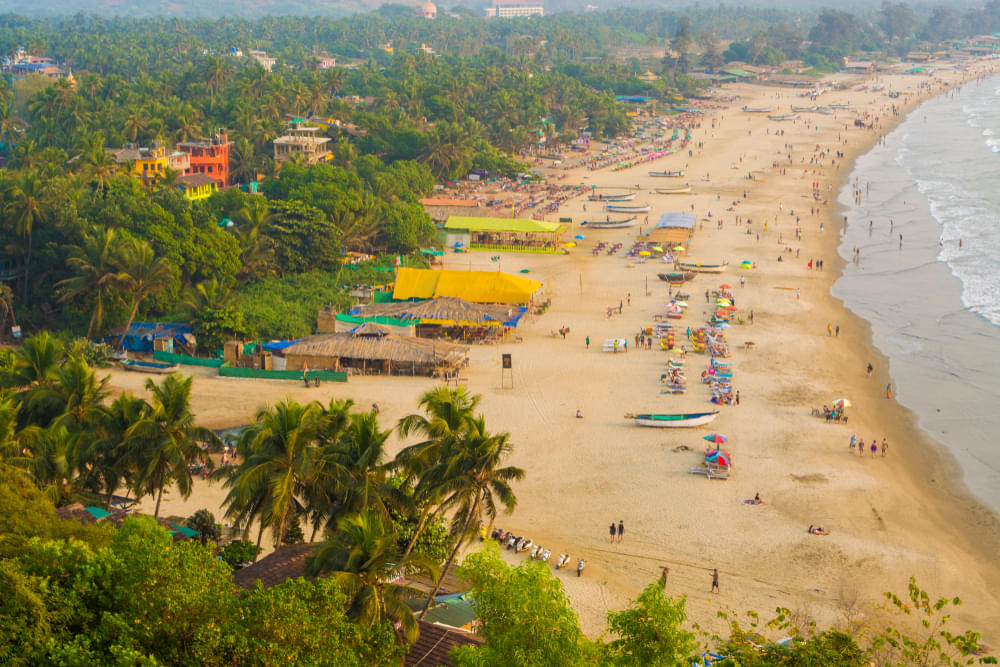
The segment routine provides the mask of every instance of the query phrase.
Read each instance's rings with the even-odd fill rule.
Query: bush
[[[240,568],[254,561],[259,552],[259,549],[254,542],[248,541],[236,540],[223,547],[219,554],[223,561],[235,570]]]

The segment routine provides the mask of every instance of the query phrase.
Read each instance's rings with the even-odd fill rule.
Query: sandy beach
[[[886,397],[887,363],[872,349],[870,328],[829,294],[843,264],[836,251],[844,219],[835,202],[854,157],[874,144],[876,133],[853,125],[866,112],[879,118],[883,135],[895,120],[888,108],[907,109],[948,86],[996,65],[976,62],[968,71],[940,69],[928,75],[877,76],[881,91],[849,89],[827,92],[813,103],[793,89],[751,84],[725,86],[723,95],[737,97],[726,109],[707,112],[687,151],[621,171],[576,169],[554,172],[564,183],[610,187],[641,187],[634,204],[649,203],[651,223],[667,212],[695,212],[699,221],[687,256],[694,261],[730,263],[723,275],[700,274],[685,286],[691,305],[674,329],[704,324],[705,291],[730,282],[740,313],[754,312],[754,322],[727,330],[740,406],[724,406],[710,429],[643,429],[622,418],[626,412],[692,412],[712,409],[709,390],[696,381],[709,357],[688,354],[689,391],[681,397],[659,394],[665,354],[655,349],[602,354],[600,342],[615,337],[632,338],[664,310],[668,286],[656,277],[670,265],[590,253],[599,241],[631,243],[640,229],[572,230],[587,237],[566,256],[502,253],[498,267],[511,274],[528,268],[552,295],[552,307],[518,327],[523,343],[472,347],[468,388],[483,395],[481,407],[492,429],[509,431],[516,450],[511,462],[527,470],[513,515],[499,517],[496,525],[532,537],[533,542],[587,561],[583,578],[564,570],[560,575],[588,634],[601,634],[606,611],[621,608],[669,565],[668,593],[688,596],[688,617],[709,631],[721,630],[717,609],[756,610],[766,617],[778,605],[827,625],[854,607],[867,612],[884,591],[904,592],[910,575],[934,595],[962,597],[953,629],[978,628],[988,643],[997,643],[1000,528],[996,516],[970,497],[950,456],[916,427],[913,415]],[[206,369],[184,369],[194,374],[193,407],[202,425],[218,429],[246,424],[260,406],[288,396],[300,401],[350,397],[364,410],[377,401],[385,427],[415,409],[417,397],[434,383],[430,378],[361,377],[312,389],[293,383],[216,378]],[[722,482],[687,473],[698,464],[709,432],[725,433],[734,461],[733,476]],[[191,499],[166,496],[161,514],[184,516],[204,506],[220,515],[221,487],[198,480]],[[853,109],[781,122],[740,111],[741,106],[773,106],[775,114],[790,113],[790,105],[849,104]],[[810,412],[842,396],[852,399],[849,425],[827,423]],[[445,268],[497,270],[489,252],[445,256]],[[853,432],[866,441],[888,439],[887,457],[861,457],[847,447]],[[576,197],[549,217],[593,218],[598,204]],[[112,387],[142,393],[143,375],[113,371]],[[513,388],[501,388],[500,353],[513,354]],[[675,185],[690,181],[693,194],[653,195],[654,188]],[[622,544],[609,543],[608,524],[622,520],[627,528]],[[648,170],[685,170],[684,179],[651,178]],[[709,593],[712,567],[720,571],[721,593]],[[809,524],[825,525],[830,536],[808,535]],[[622,312],[607,319],[606,308],[623,302]],[[565,325],[571,330],[564,340],[549,333]],[[808,268],[809,259],[823,259],[824,271]],[[755,261],[757,269],[740,271],[740,260]],[[757,493],[764,505],[743,505]],[[828,323],[839,327],[839,336],[829,336]],[[824,203],[813,200],[815,180]]]

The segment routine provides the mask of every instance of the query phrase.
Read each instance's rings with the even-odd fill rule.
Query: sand
[[[502,254],[499,266],[485,253],[445,256],[445,268],[529,270],[552,293],[552,308],[518,327],[523,343],[472,347],[468,388],[483,395],[482,409],[492,429],[509,431],[516,448],[511,462],[526,469],[514,513],[496,522],[551,549],[587,559],[583,578],[568,570],[559,573],[588,634],[602,633],[606,611],[621,608],[669,564],[668,593],[687,596],[689,617],[707,630],[723,630],[715,611],[756,609],[765,615],[782,605],[825,624],[837,622],[851,605],[864,611],[888,589],[903,594],[911,574],[933,593],[964,598],[955,623],[993,634],[1000,622],[995,554],[1000,542],[996,518],[966,494],[951,458],[914,426],[914,417],[884,395],[887,365],[873,349],[867,324],[849,313],[829,293],[842,265],[836,251],[842,217],[833,203],[854,156],[874,143],[876,134],[852,127],[858,113],[809,114],[793,124],[739,111],[740,105],[775,105],[775,114],[809,102],[792,89],[743,84],[724,88],[738,98],[728,109],[709,112],[692,139],[705,147],[622,171],[561,171],[566,183],[606,186],[642,185],[635,203],[651,203],[651,222],[666,212],[695,210],[699,218],[724,218],[724,229],[707,222],[696,231],[688,256],[706,262],[729,260],[731,270],[721,275],[700,275],[685,287],[693,296],[683,327],[701,325],[705,290],[731,282],[741,311],[754,310],[755,323],[728,330],[740,406],[725,407],[711,428],[668,430],[638,428],[623,418],[625,412],[675,412],[711,410],[708,390],[696,381],[708,357],[689,356],[687,396],[660,396],[658,382],[665,356],[659,351],[600,352],[604,338],[632,336],[664,309],[667,289],[655,275],[666,267],[656,262],[632,265],[620,256],[592,256],[590,249],[600,240],[630,244],[638,230],[572,230],[588,237],[566,256]],[[428,378],[351,378],[350,382],[307,389],[296,383],[224,379],[196,370],[192,402],[202,424],[218,429],[247,423],[259,406],[288,396],[300,400],[351,397],[363,409],[378,401],[385,426],[415,409],[417,396],[433,384]],[[721,482],[686,473],[700,462],[705,433],[725,433],[735,464],[732,478]],[[914,105],[918,96],[889,100],[885,93],[851,90],[825,93],[816,104],[848,102],[882,117],[882,132],[888,128],[885,105]],[[190,499],[166,497],[162,514],[186,515],[203,506],[218,512],[222,490],[199,480]],[[953,82],[971,73],[939,70],[934,76],[880,76],[887,89],[915,93],[919,84]],[[678,180],[647,177],[650,169],[684,169],[696,192],[680,196],[647,194]],[[842,396],[854,400],[849,425],[827,424],[809,412]],[[865,440],[889,438],[888,457],[861,458],[847,449],[852,431]],[[816,144],[848,155],[812,175],[809,159]],[[141,392],[142,375],[114,372],[113,386]],[[500,353],[513,354],[513,388],[501,388]],[[820,216],[809,216],[812,180],[819,180],[825,200]],[[622,544],[609,544],[607,524],[623,520],[627,530]],[[576,198],[555,215],[584,219],[583,198]],[[772,168],[791,143],[796,167]],[[736,214],[753,219],[759,241],[733,220]],[[605,320],[605,309],[630,295],[622,314]],[[711,568],[720,570],[721,594],[710,594]],[[822,524],[832,532],[826,538],[807,534],[809,524]],[[801,249],[799,256],[776,262],[785,246]],[[795,241],[793,211],[802,218],[802,241]],[[767,504],[748,507],[741,502],[759,492]],[[825,259],[823,272],[806,268],[809,257]],[[743,258],[758,262],[757,270],[735,270]],[[566,340],[548,335],[563,325],[571,328]],[[733,212],[726,211],[747,189],[748,198]],[[828,336],[827,323],[840,324],[840,337]],[[874,378],[865,377],[869,360],[876,366]],[[764,179],[747,181],[751,169]],[[679,444],[694,451],[673,453]]]

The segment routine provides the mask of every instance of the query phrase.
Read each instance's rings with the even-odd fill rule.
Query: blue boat
[[[158,374],[168,374],[179,369],[179,364],[173,364],[122,359],[119,363],[125,370]]]

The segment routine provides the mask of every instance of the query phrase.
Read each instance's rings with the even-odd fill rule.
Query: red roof
[[[450,667],[454,664],[449,657],[449,653],[454,646],[471,645],[477,646],[483,643],[483,639],[465,630],[419,621],[419,637],[411,646],[403,661],[404,667],[434,667],[439,666]]]

